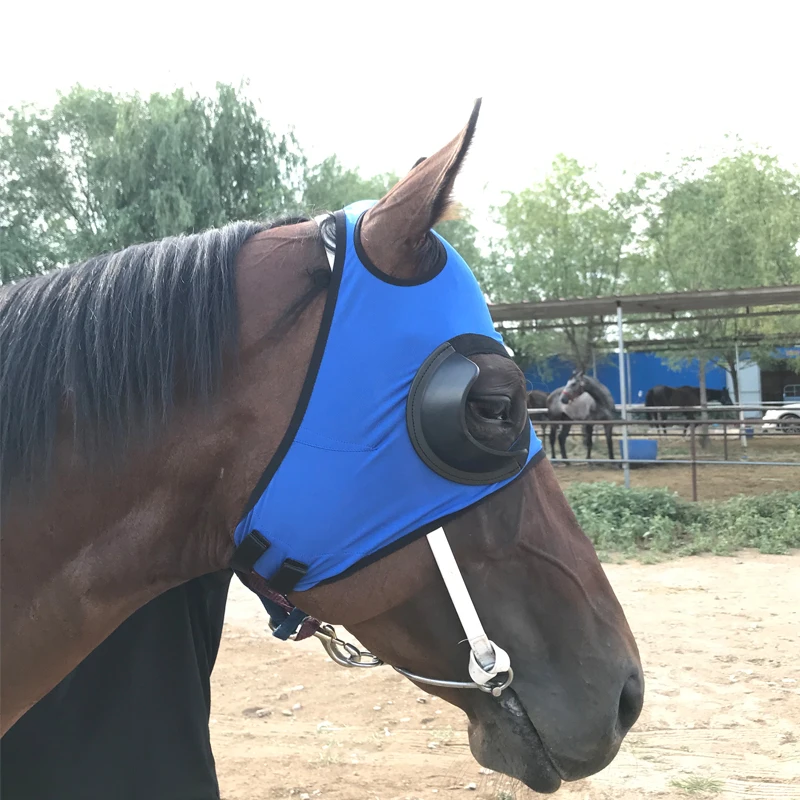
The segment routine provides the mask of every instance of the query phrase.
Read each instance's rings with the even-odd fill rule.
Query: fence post
[[[740,437],[740,460],[748,460],[747,447],[747,440],[745,424],[745,416],[742,407],[742,380],[740,364],[738,340],[735,340],[735,354],[737,377],[737,384],[736,401],[739,407],[739,419],[740,423],[739,427]],[[760,412],[761,417],[763,417],[763,408]]]
[[[617,318],[619,353],[618,361],[619,367],[621,409],[623,442],[622,451],[625,488],[630,488],[630,463],[628,446],[627,403],[627,392],[626,363],[624,353],[623,319],[621,302],[617,302]]]
[[[692,500],[697,502],[697,465],[696,442],[696,426],[693,420],[691,423],[691,458],[692,488]]]

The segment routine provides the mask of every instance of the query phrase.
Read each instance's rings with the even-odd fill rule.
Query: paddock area
[[[744,451],[737,435],[728,434],[728,442],[723,443],[721,433],[713,432],[706,448],[697,447],[697,483],[699,500],[726,499],[740,494],[755,495],[779,490],[794,491],[800,486],[800,436],[780,434],[760,435],[748,440]],[[650,437],[658,441],[660,458],[664,458],[663,463],[635,465],[631,467],[631,487],[667,487],[687,499],[692,499],[692,483],[691,464],[670,464],[667,459],[690,459],[689,438],[674,434],[664,437],[650,432]],[[573,463],[560,463],[556,460],[554,466],[562,485],[578,482],[609,481],[623,485],[623,474],[620,467],[606,463],[587,464]],[[585,449],[579,429],[575,426],[567,441],[567,458],[585,458]],[[597,433],[598,425],[595,429],[594,455],[598,458],[606,458],[605,439]],[[752,461],[794,462],[797,466],[764,466],[741,461],[743,456]],[[730,464],[702,464],[702,460],[719,461],[725,459],[726,451]],[[619,438],[615,432],[615,455],[619,455]],[[537,435],[541,436],[541,423],[534,423]],[[549,433],[545,445],[550,456]]]
[[[596,776],[564,786],[557,796],[590,800],[638,800],[642,798],[800,798],[800,555],[778,556],[746,552],[733,557],[693,557],[652,565],[604,564],[640,645],[646,676],[646,699],[643,714],[613,764]],[[461,712],[419,689],[387,667],[374,670],[348,670],[332,664],[317,641],[280,643],[266,632],[266,617],[257,599],[233,579],[224,636],[213,679],[211,729],[223,800],[326,800],[400,800],[471,797],[487,800],[511,800],[538,796],[503,776],[482,770],[469,754],[465,717]]]

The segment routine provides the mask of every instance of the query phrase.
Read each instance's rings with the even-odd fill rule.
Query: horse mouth
[[[491,698],[491,706],[485,708],[488,713],[479,713],[476,722],[470,726],[469,736],[471,749],[475,758],[485,767],[519,780],[535,792],[542,793],[555,793],[561,786],[562,776],[554,764],[531,719],[514,690],[508,689],[498,699]]]

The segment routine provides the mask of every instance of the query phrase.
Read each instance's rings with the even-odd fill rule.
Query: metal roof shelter
[[[770,314],[800,314],[797,310],[790,309],[768,312],[752,312],[751,309],[772,306],[800,305],[800,284],[780,287],[759,287],[736,289],[708,290],[636,295],[615,295],[603,297],[561,299],[532,302],[490,304],[489,309],[494,322],[519,322],[562,319],[566,318],[616,315],[618,340],[621,409],[622,419],[627,421],[627,384],[625,351],[623,309],[629,314],[641,315],[648,314],[662,316],[648,319],[636,318],[634,322],[665,322],[691,319],[690,312],[710,310],[735,309],[717,314],[719,319]],[[630,463],[628,459],[628,426],[622,424],[625,487],[630,488]],[[558,327],[551,325],[542,327]]]
[[[570,317],[601,316],[615,315],[618,305],[622,305],[627,313],[672,315],[691,311],[719,309],[747,309],[766,306],[800,304],[800,284],[781,287],[762,287],[735,289],[694,291],[636,295],[616,295],[601,297],[549,300],[534,302],[504,303],[490,304],[489,308],[494,322],[560,319]]]

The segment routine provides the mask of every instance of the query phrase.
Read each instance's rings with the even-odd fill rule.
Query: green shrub
[[[573,483],[565,491],[576,517],[600,554],[618,553],[623,555],[652,554],[688,555],[706,552],[728,554],[743,548],[755,548],[764,553],[784,553],[793,548],[800,548],[800,492],[779,491],[757,496],[741,496],[724,501],[691,503],[666,489],[629,489],[610,483]]]

